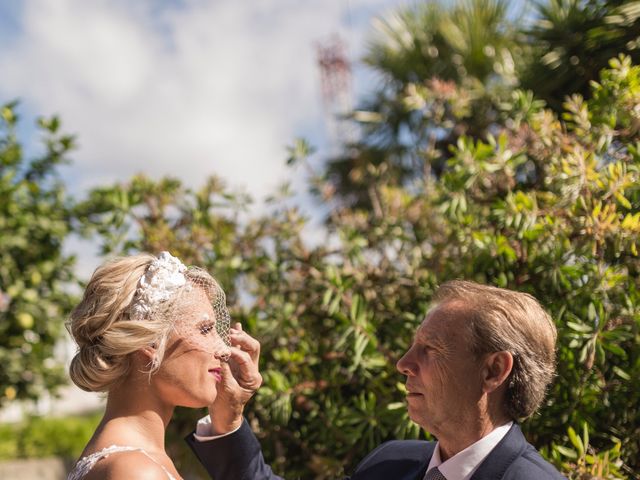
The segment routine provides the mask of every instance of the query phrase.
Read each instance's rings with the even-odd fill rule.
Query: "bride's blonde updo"
[[[78,351],[70,365],[70,377],[77,386],[85,391],[100,392],[107,391],[120,380],[125,378],[129,373],[131,368],[132,353],[151,345],[156,346],[156,360],[149,371],[153,372],[162,360],[167,339],[172,327],[170,320],[161,314],[140,322],[130,318],[130,307],[140,280],[156,257],[149,254],[140,254],[109,261],[97,268],[87,286],[81,301],[72,312],[68,324],[68,328],[78,346]]]

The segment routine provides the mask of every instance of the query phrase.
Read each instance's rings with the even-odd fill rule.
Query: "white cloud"
[[[358,12],[393,3],[381,0],[361,0],[349,3],[329,0],[199,1],[160,5],[155,1],[26,0],[19,23],[21,31],[13,42],[0,45],[0,95],[5,99],[20,97],[31,112],[41,114],[60,113],[66,130],[79,134],[80,149],[74,155],[73,175],[76,187],[81,189],[111,180],[122,179],[141,171],[154,176],[172,174],[195,186],[208,174],[217,173],[235,186],[240,186],[260,198],[291,174],[284,169],[284,146],[311,126],[321,126],[322,111],[313,43],[336,31],[359,42],[367,22],[359,21],[345,27],[346,7]],[[351,52],[356,54],[360,47],[351,45]],[[321,132],[311,132],[321,139]]]
[[[73,165],[63,170],[70,189],[80,197],[88,187],[126,179],[139,171],[157,178],[162,175],[177,176],[189,185],[198,187],[207,175],[216,174],[260,200],[293,175],[284,165],[285,147],[295,136],[306,135],[316,146],[323,147],[324,131],[320,87],[314,44],[338,32],[350,43],[349,52],[354,59],[362,52],[363,38],[370,30],[370,17],[394,5],[394,0],[258,0],[248,2],[231,0],[164,2],[154,0],[24,0],[21,10],[13,10],[10,23],[18,28],[0,44],[0,102],[19,97],[30,114],[60,114],[65,132],[77,133],[80,147],[73,155]],[[78,253],[80,276],[87,277],[99,259],[87,242],[68,242],[67,250]],[[323,232],[313,227],[307,236],[317,241]],[[301,190],[302,179],[295,177],[293,183]]]
[[[292,174],[284,169],[285,145],[300,133],[322,140],[322,121],[322,110],[314,43],[338,31],[350,42],[350,55],[358,57],[364,32],[369,29],[368,17],[394,4],[395,0],[226,0],[167,2],[156,0],[24,0],[21,11],[10,10],[16,17],[3,24],[19,31],[0,37],[0,103],[19,97],[30,114],[60,114],[65,131],[78,134],[80,149],[73,155],[74,163],[65,173],[72,189],[79,193],[88,187],[125,179],[138,171],[155,176],[170,174],[196,186],[209,174],[216,173],[236,187],[242,187],[259,199]],[[80,255],[76,273],[86,280],[100,261],[95,245],[74,237],[67,242],[66,250]],[[43,413],[78,411],[78,402],[95,407],[95,399],[70,386],[71,401],[66,394],[64,406],[42,403]],[[316,221],[305,233],[309,243],[317,243],[325,231]],[[0,420],[12,414],[0,412]]]

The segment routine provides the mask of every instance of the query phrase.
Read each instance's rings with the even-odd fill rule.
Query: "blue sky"
[[[327,143],[314,45],[337,33],[348,42],[352,61],[361,57],[373,16],[383,15],[403,4],[396,0],[254,0],[250,2],[227,0],[205,1],[109,0],[2,0],[0,10],[0,104],[18,97],[23,120],[21,135],[29,146],[36,144],[32,125],[36,115],[59,114],[66,132],[77,134],[80,148],[73,154],[73,164],[62,172],[77,193],[106,182],[125,179],[140,171],[155,177],[172,174],[195,186],[208,174],[215,173],[260,199],[292,175],[284,166],[285,148],[296,136],[304,136],[320,148],[320,157]],[[359,98],[371,89],[372,75],[361,66],[355,65],[354,98]]]
[[[248,2],[232,0],[0,0],[0,11],[0,104],[19,98],[22,121],[19,133],[29,154],[37,153],[38,140],[34,123],[37,115],[60,115],[64,132],[77,134],[79,148],[72,154],[72,165],[62,168],[62,175],[73,195],[81,198],[90,187],[128,179],[140,171],[154,178],[166,175],[177,177],[190,186],[199,186],[207,175],[217,174],[233,188],[252,194],[260,208],[261,200],[287,180],[304,191],[302,176],[285,167],[286,147],[297,137],[305,137],[317,148],[316,162],[330,154],[314,45],[338,33],[347,43],[353,65],[353,103],[371,91],[376,80],[373,74],[356,61],[363,55],[367,38],[373,33],[372,19],[389,14],[406,3],[396,0],[257,0]],[[92,243],[72,237],[66,249],[79,255],[78,274],[85,278],[101,262]],[[308,237],[318,242],[323,233],[318,222],[309,228]],[[298,198],[308,213],[314,208],[304,194]]]

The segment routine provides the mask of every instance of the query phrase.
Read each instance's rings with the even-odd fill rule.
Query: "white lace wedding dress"
[[[168,480],[177,480],[169,472],[166,468],[150,456],[147,452],[142,449],[137,447],[112,445],[98,452],[91,454],[80,459],[69,474],[66,480],[81,480],[93,467],[98,461],[112,454],[121,452],[132,451],[138,451],[144,454],[162,468],[167,475]]]

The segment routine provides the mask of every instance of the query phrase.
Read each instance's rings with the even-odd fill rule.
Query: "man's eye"
[[[209,323],[211,324],[206,324],[201,326],[200,328],[200,332],[204,335],[206,335],[210,332],[215,328],[215,324],[213,323]]]

